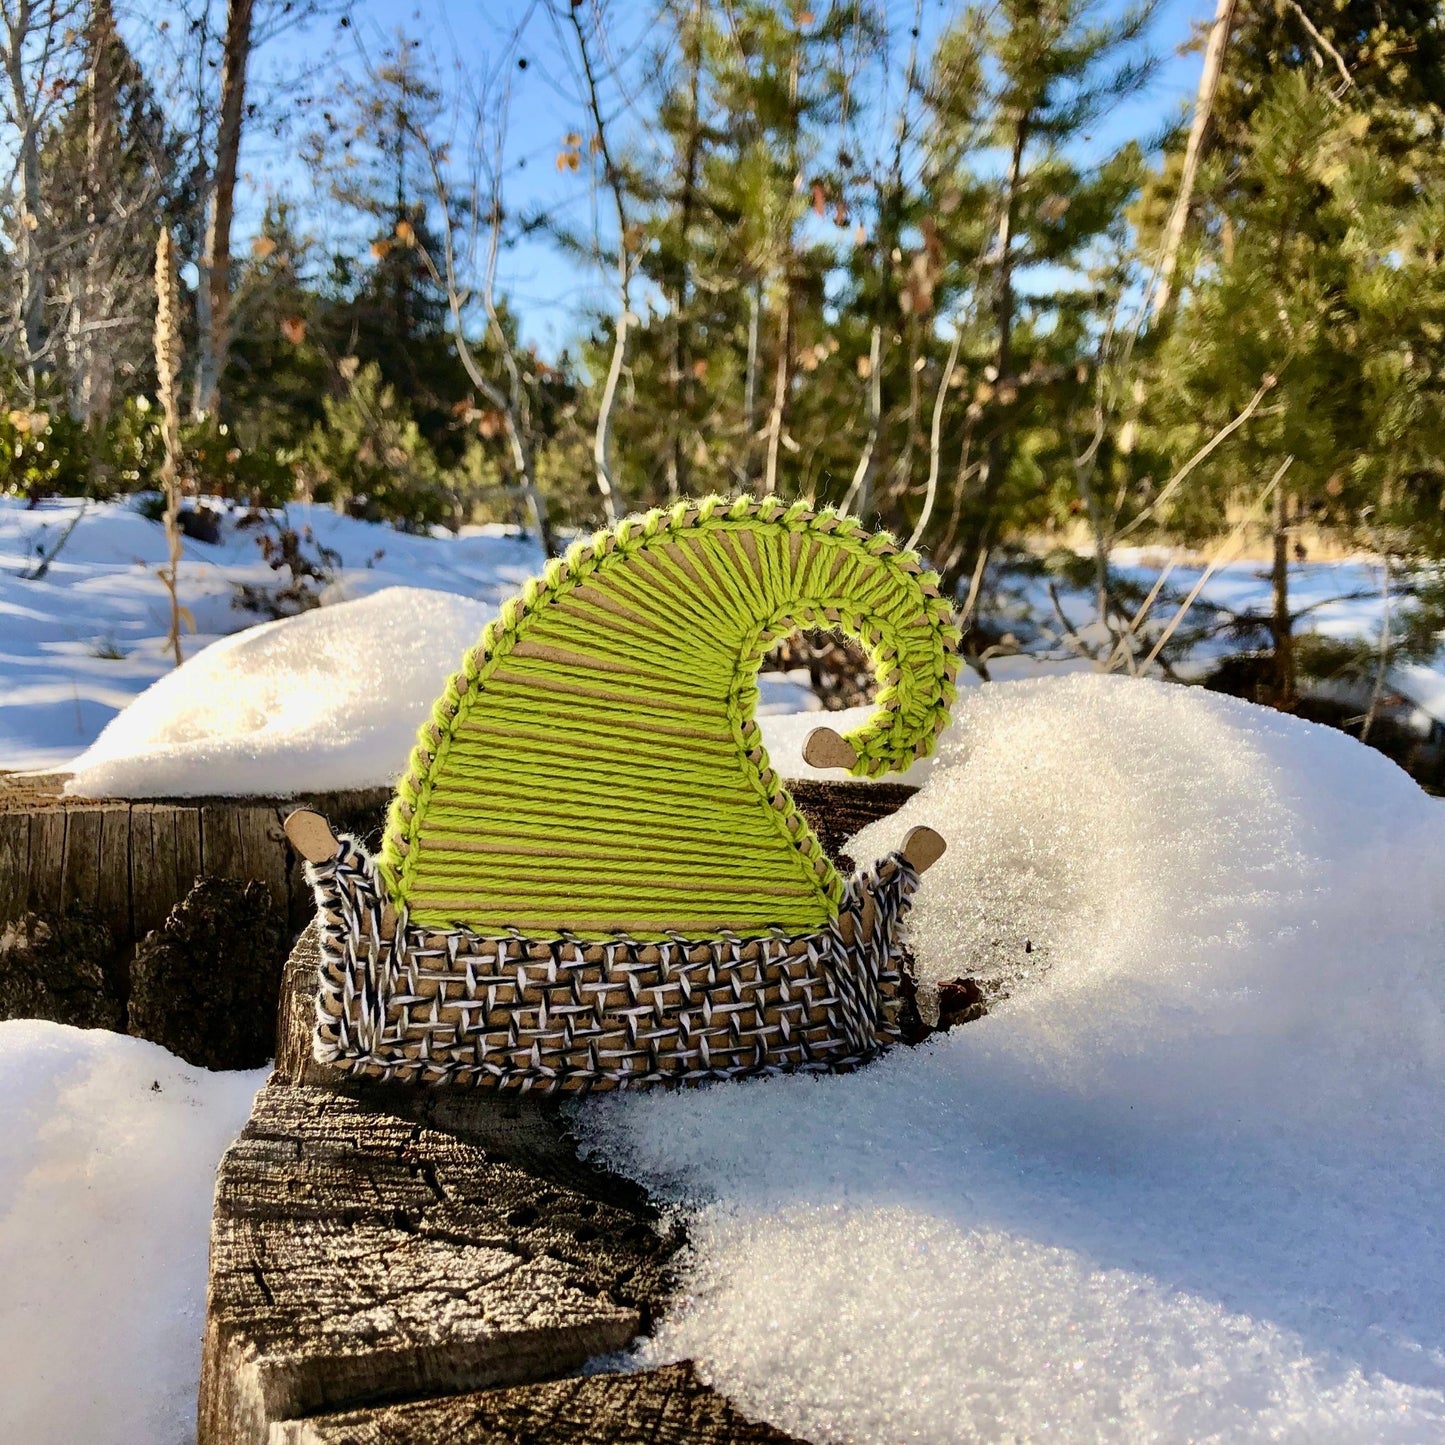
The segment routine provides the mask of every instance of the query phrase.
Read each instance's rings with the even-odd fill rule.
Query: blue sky
[[[554,159],[568,131],[586,132],[585,115],[567,63],[565,45],[541,6],[518,0],[356,0],[350,31],[322,22],[303,35],[286,37],[262,65],[287,66],[305,60],[323,71],[361,73],[364,53],[375,58],[399,30],[419,40],[449,90],[459,91],[497,72],[507,37],[525,12],[532,11],[522,50],[527,69],[504,67],[512,89],[507,147],[507,205],[513,213],[536,205],[560,211],[575,225],[590,226],[595,199],[585,173],[558,173]],[[498,288],[511,298],[521,318],[525,337],[548,355],[573,342],[590,312],[613,307],[615,294],[609,279],[540,240],[521,243],[502,259]],[[1192,98],[1201,64],[1199,54],[1178,55],[1194,22],[1210,18],[1213,0],[1163,0],[1152,30],[1152,48],[1162,61],[1146,94],[1120,108],[1099,126],[1093,142],[1102,147],[1155,133]],[[294,161],[294,145],[258,139],[243,157],[249,185],[240,215],[241,229],[254,224],[270,191],[296,195],[309,219],[316,213],[310,182]],[[645,42],[650,0],[613,0],[610,37],[619,52],[631,52]],[[958,7],[953,0],[924,0],[924,42]],[[903,38],[910,25],[915,0],[884,0],[894,34]],[[1123,7],[1106,0],[1103,13]],[[327,221],[319,217],[323,244]]]

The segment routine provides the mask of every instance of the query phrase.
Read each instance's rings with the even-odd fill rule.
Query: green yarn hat
[[[754,715],[761,658],[778,640],[801,628],[837,628],[863,643],[880,684],[876,713],[848,738],[856,773],[877,776],[930,753],[955,695],[958,633],[934,575],[884,534],[869,534],[852,518],[780,501],[712,498],[647,513],[575,545],[507,603],[449,682],[422,731],[390,812],[379,867],[389,897],[419,928],[469,930],[483,937],[627,934],[640,940],[807,933],[834,919],[844,887],[766,756]]]

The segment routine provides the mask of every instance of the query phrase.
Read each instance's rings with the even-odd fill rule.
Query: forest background
[[[1294,708],[1300,681],[1290,562],[1365,548],[1416,610],[1377,650],[1434,648],[1445,519],[1445,9],[1430,0],[1221,0],[1209,10],[1073,0],[514,0],[403,11],[382,0],[0,0],[0,295],[0,491],[27,497],[153,494],[156,516],[204,532],[202,496],[262,510],[309,499],[411,531],[514,519],[555,551],[572,532],[684,496],[750,491],[837,505],[922,547],[957,598],[977,667],[1013,640],[980,602],[1000,559],[1025,559],[1088,597],[1089,617],[1061,616],[1073,646],[1100,665],[1142,670],[1169,659],[1146,620],[1158,597],[1112,565],[1123,546],[1261,547],[1274,580],[1272,612],[1233,625],[1258,699]],[[326,565],[281,527],[262,538],[295,574]]]

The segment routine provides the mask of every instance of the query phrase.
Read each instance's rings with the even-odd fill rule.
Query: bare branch
[[[956,324],[953,339],[941,379],[933,411],[930,439],[930,466],[923,509],[907,544],[910,549],[917,546],[930,521],[936,498],[941,461],[941,430],[943,410],[956,366],[963,335],[962,324]]]
[[[1156,660],[1190,610],[1207,583],[1222,564],[1225,552],[1241,537],[1254,516],[1273,495],[1294,460],[1292,455],[1285,458],[1248,513],[1240,521],[1212,558],[1174,615],[1156,640],[1141,667],[1146,670]]]
[[[1230,421],[1212,435],[1167,482],[1156,497],[1129,522],[1115,531],[1112,539],[1115,544],[1140,527],[1159,511],[1197,467],[1252,416],[1268,393],[1277,383],[1277,378],[1271,374],[1266,376],[1245,407]]]
[[[865,518],[871,506],[871,481],[881,419],[881,327],[876,321],[871,330],[867,395],[869,423],[868,434],[848,491],[839,510]]]

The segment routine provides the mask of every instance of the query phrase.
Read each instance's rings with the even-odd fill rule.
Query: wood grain
[[[514,1445],[520,1441],[530,1445],[797,1445],[796,1438],[746,1416],[702,1381],[689,1361],[629,1374],[602,1374],[287,1422],[272,1429],[272,1445]]]

